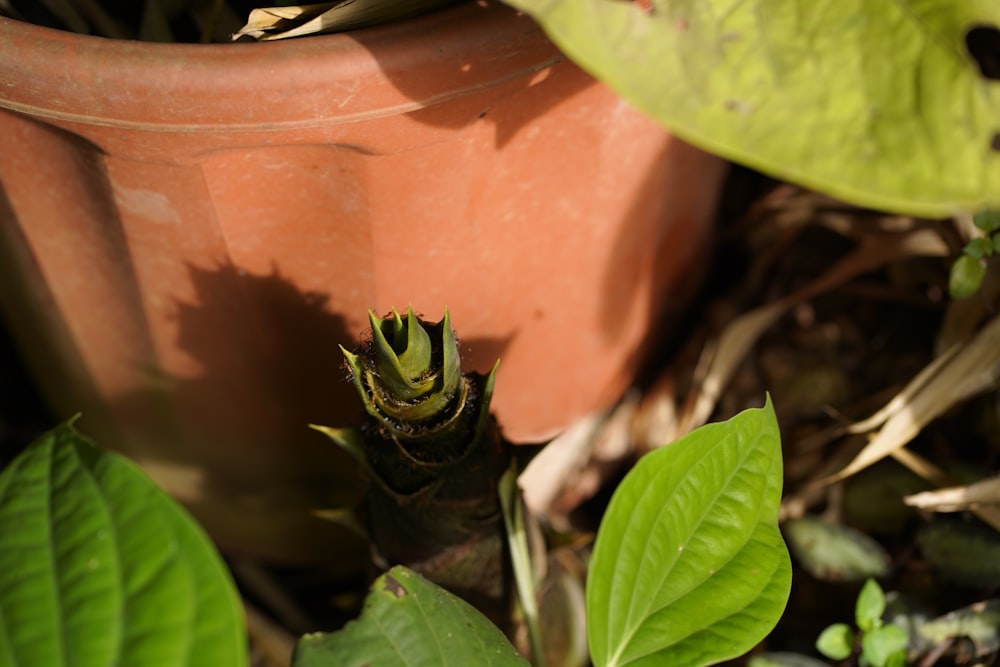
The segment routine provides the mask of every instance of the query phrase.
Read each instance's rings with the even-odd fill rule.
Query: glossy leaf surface
[[[209,540],[196,523],[132,463],[115,454],[97,449],[68,423],[43,436],[0,474],[0,643],[0,665],[99,667],[118,665],[155,665],[159,667],[241,667],[247,664],[246,640],[240,603],[228,573]]]
[[[629,665],[646,667],[683,665],[690,667],[713,664],[746,652],[774,626],[781,614],[789,593],[791,574],[790,559],[777,525],[782,483],[780,436],[770,401],[763,409],[747,410],[726,423],[707,425],[674,443],[643,457],[624,479],[611,500],[597,536],[585,594],[591,657],[598,667]]]
[[[865,206],[927,216],[940,216],[1000,201],[1000,65],[1000,6],[988,0],[896,0],[876,3],[862,0],[797,0],[781,2],[726,0],[652,0],[648,3],[613,0],[506,0],[539,20],[555,43],[578,64],[616,89],[624,98],[689,141],[740,163]]]

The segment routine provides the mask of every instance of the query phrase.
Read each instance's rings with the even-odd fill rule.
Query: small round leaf
[[[953,298],[967,298],[975,294],[980,289],[985,272],[985,267],[980,261],[968,255],[963,254],[954,263],[951,270],[949,280],[949,292]]]
[[[816,641],[816,647],[819,652],[826,657],[833,660],[843,660],[851,655],[856,638],[854,631],[847,624],[839,623],[826,627]]]

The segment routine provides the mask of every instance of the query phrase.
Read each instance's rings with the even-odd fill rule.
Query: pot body
[[[366,334],[366,313],[408,306],[435,320],[449,307],[468,369],[484,371],[501,359],[494,406],[505,434],[514,441],[540,441],[620,396],[640,363],[643,344],[678,291],[688,288],[705,239],[725,164],[673,138],[563,58],[529,19],[492,3],[469,3],[414,20],[355,33],[263,44],[156,45],[72,35],[0,19],[0,296],[9,323],[52,406],[66,416],[82,411],[81,429],[139,461],[166,489],[187,503],[222,546],[288,561],[326,554],[344,534],[311,516],[308,509],[348,504],[358,489],[351,462],[307,424],[350,425],[361,413],[344,371],[338,344],[351,348]]]

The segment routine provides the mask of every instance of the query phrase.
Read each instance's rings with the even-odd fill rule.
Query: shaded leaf
[[[973,222],[976,227],[985,232],[990,233],[1000,229],[1000,210],[992,209],[978,209],[973,216]]]
[[[367,665],[382,667],[400,667],[432,665],[443,667],[523,667],[528,664],[517,652],[500,631],[468,603],[404,567],[396,566],[375,581],[367,597],[361,616],[336,633],[311,633],[300,639],[293,660],[293,667],[361,667]]]
[[[986,269],[983,263],[970,254],[963,254],[954,263],[950,271],[948,287],[950,295],[954,298],[969,298],[978,292],[982,284]]]
[[[728,422],[705,426],[672,444],[645,455],[618,486],[597,533],[586,589],[588,633],[592,659],[597,666],[709,665],[746,652],[774,626],[787,600],[791,575],[790,560],[777,525],[782,480],[781,447],[773,409],[769,400],[763,409],[745,411]]]
[[[1000,599],[993,599],[973,604],[929,621],[918,624],[916,631],[921,638],[939,645],[952,638],[961,637],[968,637],[975,644],[977,656],[982,656],[1000,649]]]
[[[983,47],[973,52],[970,36],[977,25],[992,35],[1000,18],[1000,7],[990,1],[917,0],[910,2],[872,2],[833,0],[767,3],[724,0],[627,2],[616,0],[507,0],[536,18],[567,56],[618,91],[623,97],[691,142],[735,161],[872,208],[938,217],[1000,200],[1000,156],[997,152],[1000,105],[995,78],[983,64],[995,61],[995,40],[983,39]]]
[[[205,534],[187,514],[130,462],[115,454],[97,449],[68,423],[40,438],[0,474],[0,639],[0,664],[102,667],[116,665],[148,665],[186,667],[241,667],[247,663],[246,642],[240,604],[227,570]]]
[[[925,558],[943,575],[954,582],[976,586],[1000,586],[1000,536],[993,532],[971,524],[935,522],[920,527],[917,536],[917,542]]]
[[[785,522],[784,531],[790,548],[801,565],[816,578],[824,580],[847,581],[882,576],[888,572],[889,556],[878,543],[863,533],[844,525],[830,523],[814,517],[803,517]]]

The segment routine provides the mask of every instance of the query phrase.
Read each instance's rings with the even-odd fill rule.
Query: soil
[[[788,515],[812,514],[855,528],[874,538],[891,558],[888,574],[879,580],[885,590],[898,592],[936,616],[995,595],[1000,579],[996,571],[973,574],[928,555],[927,526],[977,530],[996,555],[996,532],[985,530],[972,514],[930,515],[902,505],[903,494],[930,486],[889,459],[844,482],[804,494],[819,475],[837,470],[864,445],[864,438],[835,436],[844,425],[870,416],[926,366],[959,320],[947,292],[948,272],[962,245],[952,221],[919,221],[856,209],[742,169],[735,169],[721,206],[718,237],[709,278],[685,322],[666,333],[662,358],[650,369],[641,406],[630,415],[628,445],[614,456],[615,465],[601,467],[589,489],[567,487],[562,494],[563,538],[585,542],[622,468],[675,424],[694,386],[700,352],[741,314],[807,286],[866,241],[892,230],[928,229],[938,236],[948,253],[888,260],[811,299],[800,302],[768,328],[735,368],[709,419],[725,419],[746,407],[759,407],[769,391],[779,416],[785,455],[785,496],[799,499]],[[256,563],[235,563],[242,584],[263,575],[278,593],[261,595],[262,587],[250,585],[250,596],[261,613],[256,631],[285,642],[305,624],[327,629],[349,617],[363,593],[363,578],[350,582],[324,580],[320,573],[274,570]],[[908,448],[959,479],[972,480],[995,474],[1000,466],[996,394],[991,392],[963,401],[921,431]],[[796,651],[818,658],[813,644],[822,629],[833,622],[853,623],[854,601],[864,580],[846,576],[816,577],[797,559],[788,611],[771,636],[756,651]],[[5,462],[52,423],[5,330],[0,330],[0,461]],[[979,649],[978,665],[996,662],[996,649],[956,641],[920,664],[968,664]],[[669,401],[679,407],[672,418],[653,418],[653,408]],[[277,665],[258,648],[255,665]],[[977,295],[981,312],[988,316],[994,304]]]

